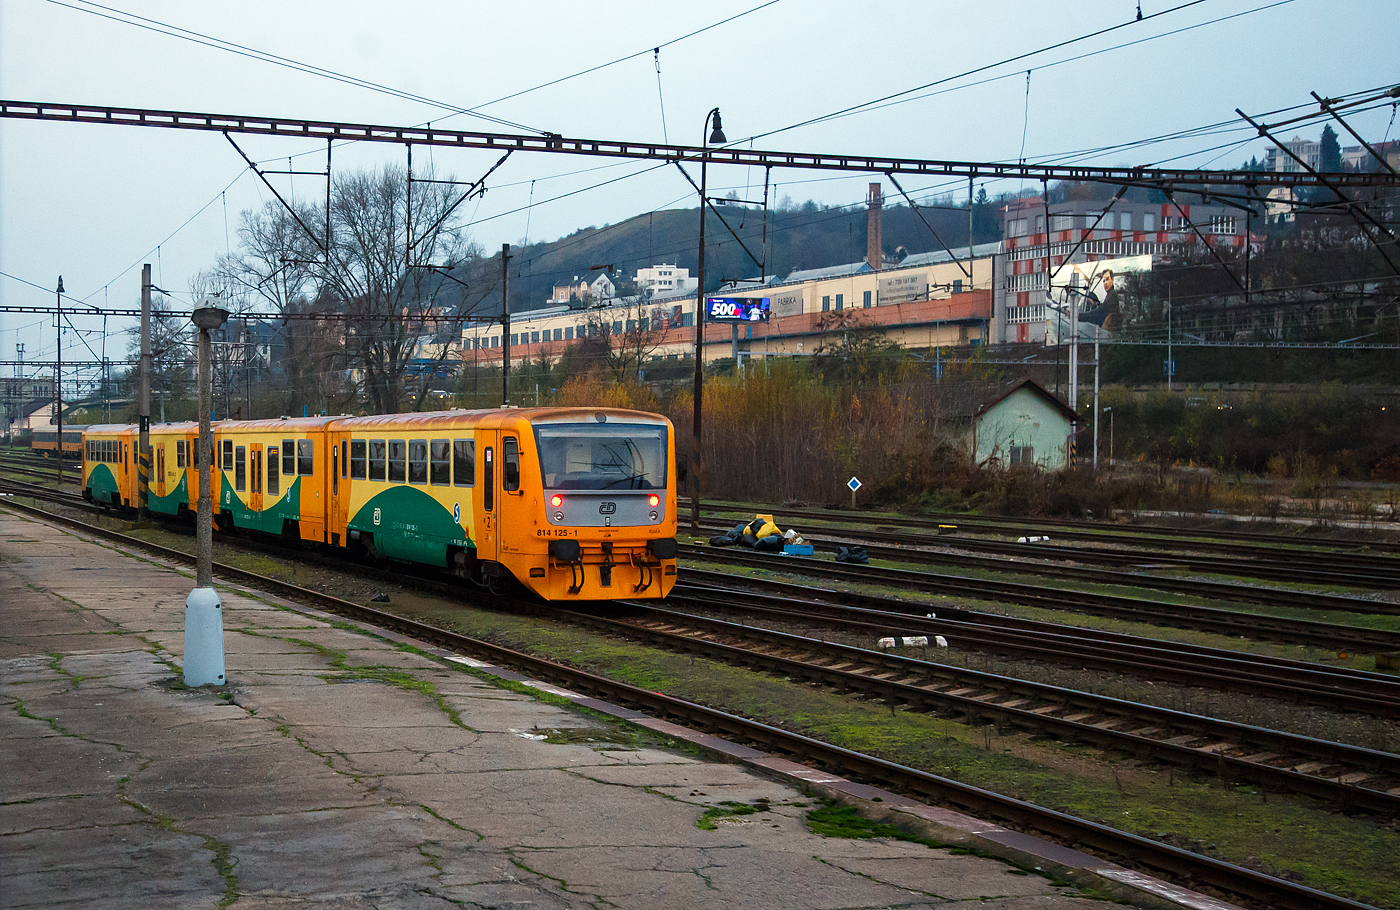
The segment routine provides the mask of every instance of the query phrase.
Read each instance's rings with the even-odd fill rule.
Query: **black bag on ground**
[[[717,547],[732,546],[740,542],[744,539],[743,532],[746,526],[744,523],[740,523],[724,534],[711,537],[709,542],[711,546]]]
[[[785,541],[781,534],[774,534],[764,538],[757,540],[754,545],[754,550],[762,552],[781,552]]]
[[[850,547],[839,547],[834,561],[855,564],[867,564],[869,560],[868,554],[863,547],[855,546]]]

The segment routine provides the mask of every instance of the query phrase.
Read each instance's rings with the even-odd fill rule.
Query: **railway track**
[[[965,652],[987,653],[1162,680],[1181,685],[1218,689],[1379,716],[1400,716],[1400,677],[1331,667],[1325,665],[1078,628],[940,607],[938,614],[927,614],[927,606],[862,595],[852,598],[843,592],[816,591],[785,583],[763,583],[764,592],[736,591],[736,585],[747,586],[752,579],[687,572],[681,597],[701,603],[703,585],[704,608],[726,615],[734,612],[763,614],[786,622],[817,623],[837,628],[854,621],[881,627],[880,636],[944,636]]]
[[[1108,546],[1108,539],[1100,539],[1095,547],[1066,547],[1043,540],[1022,542],[961,536],[954,537],[900,532],[878,524],[871,528],[845,532],[853,537],[898,547],[913,547],[926,550],[935,545],[942,550],[970,551],[1022,559],[1054,560],[1130,569],[1179,570],[1277,581],[1387,590],[1400,587],[1400,561],[1394,557],[1362,554],[1328,553],[1297,549],[1280,552],[1279,548],[1231,546],[1219,542],[1199,543],[1194,549],[1208,548],[1215,553],[1238,552],[1237,556],[1206,555],[1179,547],[1167,553]],[[828,524],[815,528],[818,534],[832,530]],[[804,536],[811,542],[815,535],[804,530]]]
[[[943,636],[965,651],[1136,676],[1186,686],[1196,686],[1383,717],[1400,717],[1400,678],[1304,662],[1132,636],[1015,620],[980,612],[953,619],[946,612],[931,616],[909,603],[866,598],[862,606],[847,605],[839,592],[820,592],[821,600],[814,592],[782,591],[773,594],[737,593],[731,584],[701,590],[688,572],[681,597],[724,616],[733,612],[762,613],[788,622],[823,623],[837,628],[851,622],[865,622],[880,628],[880,637]]]
[[[960,532],[1021,535],[1033,528],[1054,532],[1058,538],[1091,541],[1110,540],[1116,542],[1135,540],[1146,546],[1160,546],[1165,541],[1179,541],[1175,545],[1188,546],[1200,541],[1217,542],[1245,556],[1244,544],[1256,543],[1277,547],[1312,549],[1327,548],[1343,552],[1365,550],[1378,554],[1400,555],[1400,541],[1348,540],[1330,536],[1318,536],[1306,541],[1295,534],[1268,533],[1212,528],[1186,528],[1138,522],[1129,525],[1113,522],[1025,517],[1008,517],[943,513],[914,518],[882,513],[855,513],[838,510],[795,508],[722,502],[706,502],[701,504],[707,511],[751,515],[754,510],[780,515],[785,519],[800,518],[833,522],[857,522],[921,530],[935,536],[940,526],[956,526]],[[1241,523],[1241,519],[1220,516],[1235,523]],[[1392,533],[1400,529],[1387,527]]]
[[[408,635],[427,643],[508,667],[585,695],[601,698],[696,728],[894,789],[918,798],[1122,860],[1133,866],[1187,879],[1196,887],[1207,887],[1284,910],[1367,910],[1366,905],[1293,882],[1029,803],[740,717],[592,674],[546,659],[516,651],[221,564],[214,569],[218,577],[288,597],[349,618]],[[189,555],[8,501],[4,507],[69,526],[179,563],[193,562]]]
[[[1034,734],[1045,734],[1192,770],[1320,798],[1337,808],[1393,815],[1400,811],[1400,756],[1033,682],[835,643],[643,604],[631,604],[632,615],[618,620],[571,613],[574,622],[674,650],[856,693],[913,709],[960,716],[966,724],[994,723]],[[888,624],[847,619],[841,629],[876,636],[885,634]],[[700,609],[714,609],[713,594],[686,590],[678,599]]]
[[[932,594],[1004,602],[1061,611],[1071,611],[1106,617],[1233,636],[1339,650],[1364,652],[1400,650],[1400,632],[1282,618],[1254,613],[1018,583],[872,566],[851,565],[798,557],[780,557],[769,554],[681,545],[680,554],[688,560],[763,568],[772,571],[867,585],[890,586]],[[1358,599],[1350,612],[1381,615],[1400,615],[1400,605]]]
[[[1162,561],[1145,561],[1138,572],[1045,562],[1028,561],[1038,557],[1031,545],[1017,545],[1017,557],[980,556],[916,546],[887,546],[872,542],[872,537],[862,530],[842,539],[803,534],[807,543],[833,550],[840,546],[861,545],[874,558],[913,564],[979,569],[1004,574],[1036,575],[1094,584],[1138,588],[1148,587],[1167,592],[1216,599],[1276,606],[1356,612],[1382,612],[1400,616],[1400,605],[1361,597],[1156,575],[1147,570],[1169,567]],[[734,526],[701,522],[706,530],[727,531]]]

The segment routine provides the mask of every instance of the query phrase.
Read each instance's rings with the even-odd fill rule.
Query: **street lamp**
[[[695,314],[696,337],[695,342],[695,363],[693,409],[693,435],[694,455],[691,470],[692,479],[691,522],[692,530],[699,532],[700,502],[701,434],[702,416],[703,372],[704,284],[706,202],[706,170],[707,156],[705,150],[710,143],[723,144],[728,141],[723,133],[720,112],[717,106],[707,114],[702,132],[699,245],[697,275],[697,296]],[[713,117],[713,131],[707,134],[711,119]]]
[[[185,620],[184,681],[189,686],[225,684],[225,672],[221,604],[212,584],[212,521],[211,466],[214,457],[210,416],[211,400],[211,345],[210,332],[222,326],[228,317],[228,311],[213,305],[212,298],[205,298],[190,317],[199,331],[198,356],[199,434],[195,455],[199,476],[197,515],[196,587],[187,598]]]

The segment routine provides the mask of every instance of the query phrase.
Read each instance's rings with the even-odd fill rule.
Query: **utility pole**
[[[55,379],[57,442],[56,454],[58,462],[57,481],[59,488],[63,483],[63,447],[62,443],[63,431],[62,417],[63,405],[61,386],[62,360],[61,343],[62,321],[62,296],[65,291],[61,274],[58,279],[56,292],[57,310],[56,356]]]
[[[1174,371],[1172,358],[1171,303],[1172,296],[1171,291],[1171,284],[1169,281],[1168,286],[1167,319],[1167,360],[1165,366],[1165,371],[1167,375],[1166,386],[1168,393],[1172,392],[1172,379]]]
[[[148,500],[149,494],[150,455],[149,440],[150,406],[150,394],[152,363],[150,337],[151,285],[151,264],[144,264],[142,274],[140,338],[140,412],[138,455],[138,520],[145,520],[149,518]]]
[[[509,243],[504,243],[502,249],[502,281],[503,295],[502,312],[503,384],[502,407],[509,407],[510,340],[510,313],[508,291],[508,281]]]

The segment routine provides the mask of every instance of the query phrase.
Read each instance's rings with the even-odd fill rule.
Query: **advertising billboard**
[[[1074,314],[1077,333],[1082,342],[1107,337],[1118,330],[1121,324],[1118,283],[1124,274],[1151,271],[1152,259],[1149,254],[1128,257],[1064,264],[1053,270],[1047,304],[1047,344],[1057,344],[1075,334],[1070,328],[1070,313]]]
[[[744,322],[765,321],[769,319],[771,304],[770,297],[708,297],[706,317],[709,321],[728,322]]]

